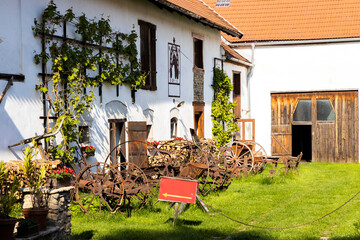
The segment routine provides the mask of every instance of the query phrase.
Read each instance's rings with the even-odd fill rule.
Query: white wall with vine
[[[128,112],[126,117],[128,121],[147,121],[143,111],[150,108],[153,112],[153,140],[170,140],[170,112],[179,102],[184,101],[184,105],[179,108],[179,117],[182,123],[178,125],[178,137],[190,137],[189,128],[194,128],[193,109],[193,43],[192,32],[204,36],[204,67],[205,137],[211,139],[211,104],[213,96],[212,84],[213,70],[213,59],[221,57],[220,52],[220,35],[219,31],[173,12],[161,9],[148,1],[142,0],[69,0],[63,1],[54,1],[62,13],[71,7],[77,16],[84,12],[88,18],[109,17],[112,28],[125,33],[130,33],[133,28],[139,34],[138,20],[140,19],[156,25],[157,91],[137,90],[136,95],[136,103],[132,104],[130,87],[124,85],[120,86],[119,97],[116,96],[116,87],[105,83],[103,87],[102,99],[100,99],[97,88],[95,88],[95,105],[91,112],[91,143],[96,149],[96,159],[100,161],[109,153],[109,132],[105,105],[112,101],[121,101],[127,108]],[[34,63],[34,54],[41,51],[41,39],[33,35],[34,18],[39,18],[49,1],[45,0],[0,0],[0,72],[5,73],[25,74],[25,82],[15,82],[0,105],[0,159],[11,160],[22,156],[21,151],[24,146],[15,147],[13,152],[9,151],[7,146],[33,136],[43,134],[43,121],[38,118],[43,115],[39,92],[35,91],[35,85],[39,82],[41,66]],[[172,42],[174,37],[181,48],[181,98],[168,98],[168,43]],[[0,81],[0,92],[4,88],[6,81]],[[138,40],[138,51],[140,49]]]

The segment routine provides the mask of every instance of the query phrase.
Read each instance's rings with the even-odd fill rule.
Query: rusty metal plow
[[[124,183],[117,178],[120,174],[117,170],[108,164],[98,162],[90,164],[83,168],[77,176],[75,182],[75,198],[79,205],[82,211],[86,213],[96,211],[99,209],[100,213],[103,208],[107,208],[109,211],[114,212],[122,205],[124,197]]]

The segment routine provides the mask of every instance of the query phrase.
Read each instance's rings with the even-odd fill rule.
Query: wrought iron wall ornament
[[[171,97],[180,97],[181,70],[180,65],[180,45],[175,44],[175,38],[173,38],[173,43],[168,43],[168,73],[168,96]]]

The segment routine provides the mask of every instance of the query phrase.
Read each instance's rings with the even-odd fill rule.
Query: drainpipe
[[[252,43],[251,46],[251,60],[252,66],[251,66],[249,71],[247,75],[248,76],[248,80],[252,75],[253,73],[254,63],[254,59],[255,47],[255,43]]]

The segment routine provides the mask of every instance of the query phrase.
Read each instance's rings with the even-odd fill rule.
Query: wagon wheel
[[[267,155],[265,149],[258,143],[254,141],[250,141],[250,140],[248,141],[244,141],[243,143],[247,145],[251,150],[254,157],[254,167],[253,169],[254,173],[260,173],[265,169],[267,162]]]
[[[209,166],[209,160],[211,157],[210,147],[209,149],[203,142],[197,143],[196,143],[192,141],[186,140],[186,145],[182,148],[187,151],[187,155],[186,157],[188,161],[183,163],[184,166],[190,166],[191,163],[194,167],[195,166],[197,165],[201,167],[201,174],[195,174],[198,176],[192,176],[191,178],[195,180],[198,180],[198,189],[201,194],[203,194],[211,190],[211,186],[209,182],[211,183],[210,177]]]
[[[214,159],[213,154],[212,152],[208,152],[205,154],[203,154],[202,163],[203,164],[208,167],[207,168],[203,173],[198,180],[199,181],[198,188],[199,192],[204,196],[206,196],[210,191],[214,190],[215,187],[214,174],[219,167],[216,161],[216,159]],[[210,149],[205,149],[205,151],[206,151]]]
[[[102,208],[106,208],[111,212],[115,212],[121,205],[123,201],[124,195],[124,188],[121,182],[118,181],[115,176],[119,175],[116,169],[112,168],[109,164],[97,162],[89,165],[82,169],[76,178],[75,183],[75,198],[79,205],[82,211],[86,213],[91,212],[96,212],[98,208],[101,214]]]
[[[135,208],[140,209],[146,204],[150,190],[152,186],[149,182],[144,172],[136,165],[128,162],[124,162],[117,165],[114,167],[118,170],[119,174],[117,177],[118,181],[122,183],[124,187],[125,197],[130,208]]]
[[[222,173],[222,169],[218,167],[210,167],[205,173],[199,180],[199,192],[204,196],[205,196],[212,191],[217,191],[215,190],[223,189],[221,187],[224,181]]]
[[[241,177],[241,172],[246,175],[253,170],[254,166],[254,157],[252,152],[250,148],[245,144],[241,142],[235,141],[229,143],[225,145],[224,149],[224,153],[223,153],[226,160],[228,166],[233,169],[235,177]]]
[[[216,172],[214,172],[214,182],[216,183],[215,188],[215,190],[218,190],[227,189],[231,183],[232,179],[234,176],[241,177],[241,172],[237,170],[239,170],[240,169],[237,164],[233,164],[235,163],[230,160],[229,162],[229,155],[228,150],[233,151],[226,147],[222,147],[224,148],[219,148],[217,152],[216,151],[215,159],[217,163],[218,168]]]
[[[233,175],[233,169],[239,169],[231,160],[229,162],[228,153],[224,150],[228,148],[217,148],[216,143],[214,142],[204,142],[202,146],[203,151],[207,152],[208,156],[207,158],[208,162],[208,168],[207,170],[200,180],[199,188],[199,192],[203,195],[207,195],[209,192],[218,190],[227,189],[231,182]]]

